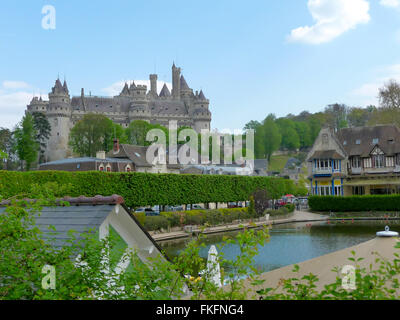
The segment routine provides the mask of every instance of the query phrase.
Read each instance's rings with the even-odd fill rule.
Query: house
[[[119,144],[119,140],[115,138],[113,150],[107,153],[103,151],[97,152],[96,157],[90,157],[70,158],[44,163],[39,165],[39,170],[79,171],[94,171],[117,172],[137,172],[160,173],[180,173],[181,166],[178,164],[161,164],[166,162],[161,153],[158,156],[157,151],[153,162],[151,163],[147,161],[147,152],[149,147],[140,146],[125,144]]]
[[[332,195],[339,196],[377,194],[387,194],[400,193],[400,129],[394,125],[380,125],[371,127],[346,128],[335,131],[324,127],[319,134],[312,148],[307,157],[309,178],[311,187],[310,193],[316,195]]]
[[[168,163],[168,157],[160,152],[156,151],[153,162],[149,162],[147,158],[147,152],[149,151],[149,147],[145,146],[141,146],[126,144],[120,144],[117,138],[114,142],[113,150],[107,153],[107,158],[117,159],[123,161],[128,161],[132,162],[133,166],[132,171],[140,172],[157,173],[180,173],[181,165],[177,164],[172,164]]]
[[[51,239],[54,247],[61,247],[67,244],[67,240],[72,238],[69,231],[73,230],[77,232],[76,236],[77,240],[83,239],[83,234],[87,232],[98,234],[99,240],[104,239],[109,235],[112,229],[125,245],[127,250],[136,250],[138,256],[144,263],[148,263],[149,258],[161,257],[167,259],[162,255],[160,247],[130,212],[124,203],[124,199],[120,196],[114,195],[106,197],[101,196],[89,197],[82,196],[77,198],[65,197],[56,201],[57,205],[49,207],[43,207],[40,214],[35,217],[36,225],[43,233],[44,239]],[[0,203],[0,214],[4,214],[6,207],[11,202],[7,200]],[[66,202],[70,203],[69,207],[62,204]],[[127,268],[130,264],[125,264],[123,269]],[[54,230],[49,228],[49,226],[54,226]]]
[[[98,152],[96,157],[90,157],[70,158],[44,163],[39,165],[39,170],[45,170],[68,171],[94,171],[117,172],[130,172],[135,170],[135,164],[131,160],[127,159],[110,158],[106,158],[105,152]]]
[[[260,176],[267,176],[267,171],[268,159],[257,159],[253,161],[255,162],[247,161],[244,165],[232,164],[190,164],[183,166],[180,172],[184,174],[193,174],[232,175]]]

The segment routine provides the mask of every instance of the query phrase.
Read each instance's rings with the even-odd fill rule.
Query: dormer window
[[[374,145],[379,143],[379,139],[378,138],[374,138],[372,142]]]

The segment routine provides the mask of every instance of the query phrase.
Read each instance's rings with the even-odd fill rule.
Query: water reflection
[[[389,225],[391,230],[400,232],[400,221],[366,221],[360,222],[344,221],[327,223],[321,222],[311,224],[303,223],[289,224],[278,226],[274,226],[270,231],[270,241],[264,246],[260,248],[259,254],[255,259],[255,266],[263,272],[269,271],[278,268],[307,260],[342,249],[356,245],[374,238],[377,231],[382,231],[386,225]],[[161,245],[169,257],[173,257],[177,256],[190,240],[186,239],[184,240],[162,242]],[[232,232],[216,235],[209,235],[205,240],[206,247],[201,249],[201,256],[206,259],[210,246],[214,244],[218,246],[222,243],[224,236],[234,237],[238,232]],[[239,247],[232,245],[226,245],[223,250],[225,257],[231,259],[239,254]]]

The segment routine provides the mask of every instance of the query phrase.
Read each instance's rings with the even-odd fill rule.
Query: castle
[[[144,85],[138,85],[126,83],[119,95],[112,97],[86,96],[83,87],[80,96],[71,97],[65,80],[63,85],[58,78],[49,95],[49,100],[45,102],[42,98],[34,97],[27,107],[27,112],[42,112],[46,114],[51,126],[51,134],[48,141],[45,155],[46,161],[53,161],[70,157],[72,153],[68,145],[68,139],[71,128],[88,113],[102,114],[124,127],[128,127],[133,120],[143,120],[153,124],[159,124],[168,127],[169,121],[176,120],[179,126],[190,126],[198,132],[202,130],[210,130],[211,114],[209,110],[209,102],[202,91],[193,93],[193,91],[188,85],[179,68],[172,64],[172,93],[165,84],[159,94],[157,88],[157,74],[150,74],[150,90]]]

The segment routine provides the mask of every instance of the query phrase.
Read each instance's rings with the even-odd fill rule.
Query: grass
[[[269,164],[268,171],[280,172],[284,170],[283,169],[289,158],[291,158],[291,156],[287,155],[280,155],[276,156],[271,156],[271,159]]]

